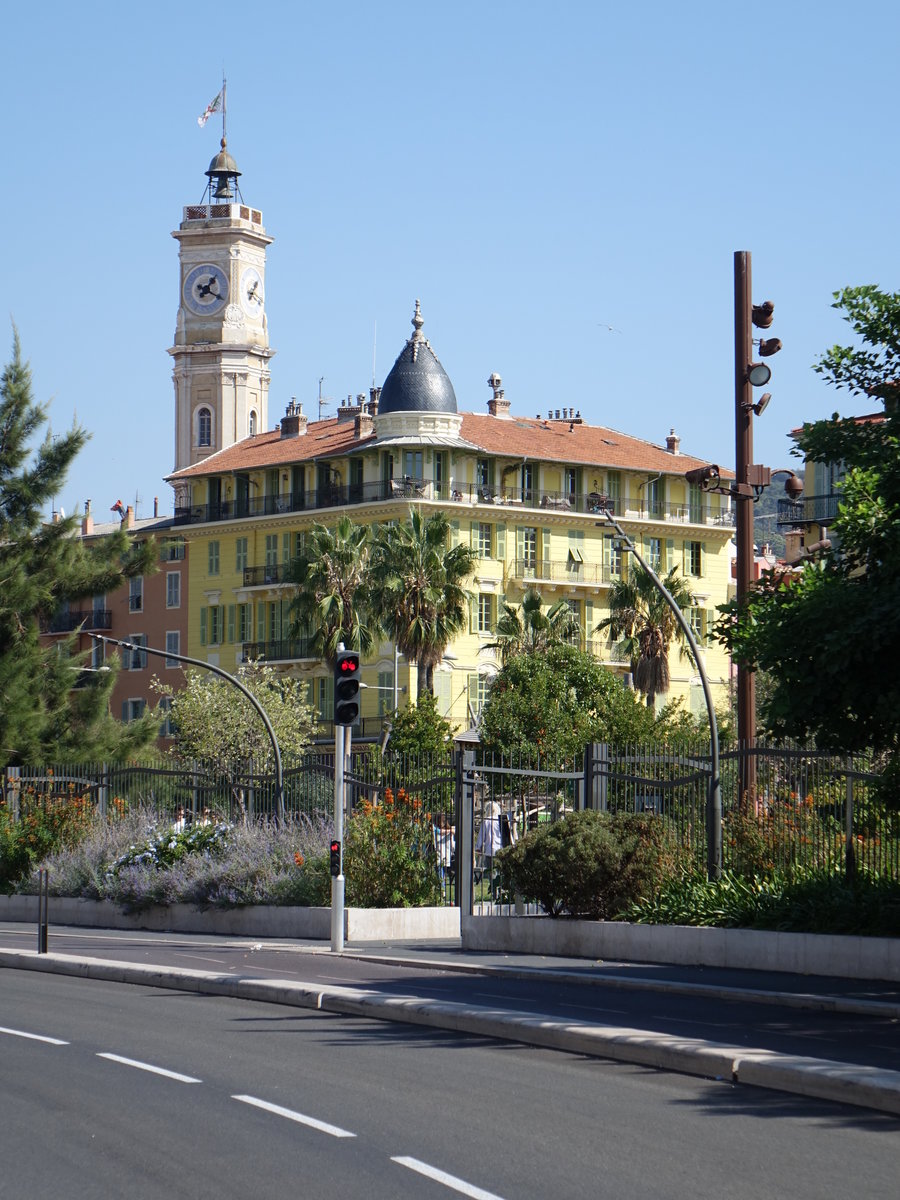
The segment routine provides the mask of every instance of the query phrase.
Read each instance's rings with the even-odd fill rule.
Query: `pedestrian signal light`
[[[341,842],[338,840],[332,840],[330,844],[330,872],[333,877],[338,877],[341,873]]]
[[[360,700],[359,696],[361,683],[360,658],[359,653],[343,651],[336,656],[334,677],[334,724],[342,726],[358,725],[360,712]]]

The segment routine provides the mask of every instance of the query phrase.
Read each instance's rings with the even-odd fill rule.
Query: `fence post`
[[[474,814],[474,785],[470,777],[474,764],[474,752],[454,750],[453,757],[456,779],[455,796],[456,846],[456,891],[461,917],[473,915],[473,836]]]
[[[849,772],[846,778],[846,803],[845,820],[846,842],[845,871],[846,881],[852,882],[856,874],[853,816],[853,779]]]
[[[109,767],[107,763],[102,763],[100,771],[100,785],[98,789],[98,807],[101,818],[106,819],[108,811]]]
[[[585,748],[583,793],[584,797],[583,807],[588,807],[594,810],[607,811],[608,807],[609,746],[605,743],[590,743]]]
[[[13,820],[17,822],[20,818],[21,772],[21,767],[8,767],[6,772],[5,795],[5,802]]]

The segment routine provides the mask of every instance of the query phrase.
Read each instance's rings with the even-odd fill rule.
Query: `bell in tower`
[[[205,173],[209,180],[208,189],[210,203],[233,200],[236,194],[240,199],[240,191],[237,180],[241,173],[232,157],[227,151],[226,137],[222,136],[220,152],[213,158],[208,169]]]

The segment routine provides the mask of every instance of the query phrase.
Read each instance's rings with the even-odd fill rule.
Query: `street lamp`
[[[151,647],[143,644],[139,646],[128,641],[113,638],[102,635],[90,633],[89,637],[98,642],[112,644],[133,652],[137,651],[172,659],[210,671],[225,679],[233,685],[246,697],[262,719],[273,748],[276,782],[276,808],[279,822],[284,822],[283,772],[281,755],[274,729],[268,716],[258,700],[247,687],[232,675],[215,665],[170,651]],[[97,668],[103,670],[109,668]]]
[[[607,508],[600,508],[600,513],[644,569],[671,609],[687,641],[695,661],[702,685],[710,728],[711,770],[707,799],[706,817],[707,825],[707,870],[710,881],[720,879],[722,867],[722,811],[719,760],[719,747],[717,721],[709,682],[694,633],[680,608],[648,562],[644,559],[633,542]]]

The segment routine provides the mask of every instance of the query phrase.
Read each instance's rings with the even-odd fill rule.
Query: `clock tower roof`
[[[209,180],[210,201],[232,199],[236,192],[240,195],[237,180],[241,174],[233,157],[228,153],[226,138],[222,136],[219,153],[213,158],[208,169],[205,173]]]

